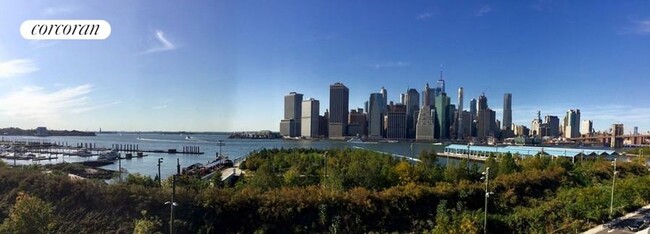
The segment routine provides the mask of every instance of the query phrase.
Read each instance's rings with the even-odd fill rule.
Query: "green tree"
[[[133,233],[136,234],[147,234],[160,233],[161,223],[161,221],[147,216],[147,212],[143,210],[141,213],[142,214],[142,218],[141,219],[137,219],[135,222]]]
[[[39,198],[20,192],[17,197],[15,204],[11,210],[9,217],[5,219],[4,223],[0,227],[0,232],[5,233],[28,233],[32,234],[43,233],[48,233],[52,232],[55,225],[55,220],[52,206]]]
[[[126,179],[125,182],[130,185],[138,185],[143,186],[149,188],[158,186],[158,185],[157,181],[148,176],[143,175],[138,173],[132,173],[134,174],[129,174]]]
[[[502,155],[498,165],[498,172],[500,175],[504,175],[513,173],[518,171],[518,166],[515,161],[511,153],[507,152],[508,153],[502,154]]]

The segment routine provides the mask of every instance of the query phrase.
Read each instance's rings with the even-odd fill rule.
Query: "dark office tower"
[[[470,115],[472,119],[472,121],[476,119],[477,113],[477,100],[475,99],[471,99],[469,104],[470,106]]]
[[[436,100],[435,107],[436,112],[435,129],[434,127],[436,139],[449,139],[449,129],[450,125],[449,116],[449,112],[450,98],[445,95],[447,94],[443,92],[438,96],[436,96]]]
[[[427,82],[422,92],[423,95],[422,100],[422,106],[428,106],[432,108],[435,104],[435,89],[430,88],[429,84]]]
[[[391,102],[386,113],[384,117],[384,127],[386,135],[386,138],[391,139],[402,139],[406,138],[407,132],[407,107],[402,104],[394,104]]]
[[[383,98],[381,93],[371,93],[369,98],[368,105],[368,112],[367,116],[368,120],[368,134],[369,138],[382,138],[383,120],[383,116],[385,105],[383,102]]]
[[[349,90],[346,86],[341,83],[336,83],[330,86],[330,100],[329,104],[330,106],[329,127],[328,131],[329,135],[329,138],[336,139],[343,139],[346,134],[347,125],[348,121],[349,101]]]
[[[410,138],[415,137],[415,124],[414,120],[415,112],[419,110],[419,103],[420,97],[418,91],[415,89],[408,89],[405,95],[404,105],[406,106],[407,130],[407,137]]]
[[[547,115],[546,117],[545,115],[545,124],[547,125],[548,129],[548,135],[552,137],[557,137],[560,135],[559,126],[560,125],[559,118],[556,116],[551,116]]]
[[[503,114],[503,125],[502,129],[507,130],[511,130],[512,120],[512,95],[511,93],[508,93],[504,94]]]
[[[295,92],[292,92],[284,97],[284,117],[281,121],[280,126],[280,131],[282,136],[296,137],[301,135],[301,118],[303,95]]]
[[[348,134],[352,136],[363,136],[367,135],[367,129],[366,131],[367,125],[367,117],[366,113],[363,112],[363,109],[359,108],[351,110],[349,115]]]
[[[496,126],[496,116],[494,111],[488,108],[481,110],[478,111],[477,124],[477,136],[480,141],[486,140],[485,139],[489,136],[494,136],[494,131],[493,131]]]

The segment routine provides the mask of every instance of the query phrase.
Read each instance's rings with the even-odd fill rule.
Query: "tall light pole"
[[[157,163],[158,169],[158,175],[159,185],[162,186],[161,171],[161,164],[163,160],[163,158],[159,158],[158,161],[158,165]]]
[[[470,145],[468,141],[467,150],[467,169],[469,173],[469,168],[470,162],[469,164],[470,158]]]
[[[487,218],[488,200],[489,196],[494,193],[489,191],[489,172],[490,168],[486,166],[486,170],[481,174],[485,175],[481,178],[485,180],[485,199],[484,218],[484,233],[487,233]]]
[[[173,179],[172,186],[172,192],[171,201],[165,202],[166,205],[170,205],[170,232],[168,233],[173,234],[174,232],[174,207],[179,205],[174,201],[175,195],[175,190],[176,176],[178,175],[172,175]]]
[[[614,169],[613,174],[613,179],[611,192],[610,207],[609,213],[609,217],[611,220],[613,213],[613,202],[614,196],[615,182],[616,176],[618,173],[616,170],[616,164],[617,160],[618,159],[614,158],[613,165]]]

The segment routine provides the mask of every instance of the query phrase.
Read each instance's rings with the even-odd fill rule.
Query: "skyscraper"
[[[547,115],[546,117],[545,115],[545,122],[548,128],[548,136],[555,137],[561,136],[560,135],[560,131],[559,124],[560,126],[559,118],[556,116],[551,116]]]
[[[463,114],[462,116],[463,108],[463,89],[461,86],[458,90],[458,101],[457,128],[457,139],[464,139],[463,129]]]
[[[472,120],[476,119],[477,113],[477,100],[473,98],[474,99],[471,99],[469,104],[470,106],[470,113]]]
[[[383,99],[383,103],[384,107],[383,108],[385,113],[387,107],[385,106],[388,105],[388,94],[386,89],[382,86],[382,88],[380,90],[380,94],[381,94]],[[402,102],[403,104],[403,101]]]
[[[284,97],[284,117],[281,121],[280,128],[281,135],[286,136],[295,137],[300,136],[301,132],[301,124],[303,94],[301,94],[294,92],[292,92]]]
[[[542,127],[541,112],[539,111],[538,110],[536,118],[533,119],[531,123],[531,135],[536,136],[543,136],[542,131]]]
[[[371,138],[382,138],[383,118],[383,112],[385,105],[383,102],[383,97],[381,93],[371,93],[369,98],[368,105],[368,112],[367,116],[368,120],[368,136]]]
[[[487,97],[483,93],[478,99],[477,110],[478,108],[477,117],[477,132],[476,136],[481,140],[485,140],[489,136],[494,136],[494,128],[496,124],[496,113],[492,110],[488,108]]]
[[[504,94],[503,114],[503,129],[506,130],[511,130],[512,120],[512,111],[511,107],[512,103],[512,95],[511,93],[508,93]]]
[[[304,100],[302,103],[302,117],[301,124],[302,122],[301,132],[303,137],[311,138],[319,136],[320,131],[319,130],[319,101],[313,98],[308,99],[310,100]]]
[[[418,119],[416,127],[416,134],[415,138],[419,141],[430,141],[434,139],[434,124],[431,107],[430,105],[424,105],[419,112]]]
[[[477,118],[477,100],[473,98],[473,99],[470,100],[469,106],[470,112],[469,110],[470,118],[470,126],[468,126],[470,131],[469,132],[469,136],[472,137],[476,136],[476,126],[475,122]]]
[[[348,121],[349,101],[349,90],[346,86],[341,83],[336,83],[330,86],[330,106],[329,127],[328,131],[329,135],[329,138],[336,139],[342,139],[346,134],[347,125]]]
[[[351,110],[349,115],[348,134],[354,136],[362,136],[367,135],[367,114],[363,112],[363,109],[359,108]]]
[[[435,137],[438,139],[449,139],[450,116],[449,112],[450,98],[446,96],[444,92],[437,96],[436,95],[435,111],[436,109],[435,130]]]
[[[409,138],[414,137],[415,133],[414,113],[419,110],[419,94],[417,90],[415,89],[408,89],[405,95],[404,105],[406,106],[406,115],[407,137]]]
[[[478,111],[485,110],[488,108],[487,99],[487,98],[484,93],[479,96],[478,103],[477,107]]]
[[[575,138],[580,136],[580,110],[578,109],[570,109],[572,110],[568,110],[566,115],[564,119],[564,137],[567,138]]]
[[[581,130],[581,134],[584,135],[590,135],[593,131],[593,122],[590,120],[583,120],[582,123]]]
[[[422,104],[423,108],[425,106],[433,107],[435,104],[435,89],[430,88],[429,83],[426,83],[426,84],[422,92]]]
[[[443,74],[442,67],[441,65],[440,76],[439,80],[436,83],[437,86],[435,92],[435,96],[438,96],[442,94],[442,93],[446,93],[445,88],[445,82],[443,78]]]
[[[386,138],[391,139],[403,139],[407,137],[407,107],[402,104],[393,104],[391,101],[391,105],[388,107],[388,111],[384,117],[384,127],[386,135]]]

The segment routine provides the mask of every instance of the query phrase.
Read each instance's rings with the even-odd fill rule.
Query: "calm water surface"
[[[161,173],[164,179],[176,172],[176,162],[178,158],[182,168],[197,163],[206,163],[215,158],[215,154],[220,150],[217,141],[221,140],[226,144],[222,148],[222,153],[233,159],[243,157],[252,151],[264,148],[315,148],[319,149],[360,147],[378,151],[406,156],[411,156],[410,142],[368,144],[358,144],[339,141],[319,140],[318,141],[269,139],[228,139],[226,135],[207,135],[193,134],[190,139],[185,139],[186,135],[170,134],[137,134],[99,134],[94,137],[43,137],[3,136],[4,140],[24,140],[54,142],[65,142],[73,146],[79,143],[95,143],[97,147],[109,148],[114,144],[137,144],[140,150],[159,150],[176,149],[180,152],[184,146],[197,146],[206,154],[198,155],[172,154],[162,153],[144,153],[149,155],[142,158],[134,158],[130,160],[121,160],[121,166],[129,173],[138,173],[154,177],[158,171],[157,162],[160,157],[164,160],[161,166]],[[97,156],[85,158],[73,156],[59,157],[55,160],[35,161],[16,160],[16,164],[42,164],[68,162],[76,162],[88,160],[96,160]],[[413,143],[413,154],[416,158],[421,149],[441,151],[441,146],[435,146],[430,143]],[[118,170],[118,162],[114,164],[101,167],[107,169]],[[440,157],[439,162],[446,165],[446,158]],[[2,159],[9,164],[13,164],[14,160]]]

